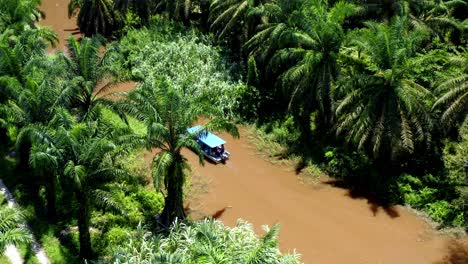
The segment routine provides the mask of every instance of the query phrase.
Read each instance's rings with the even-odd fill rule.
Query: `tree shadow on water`
[[[448,242],[448,251],[447,255],[443,258],[443,260],[433,263],[435,264],[467,264],[468,262],[468,241],[463,242],[455,240],[451,240],[453,241]]]
[[[378,195],[371,192],[364,190],[366,189],[351,188],[342,181],[340,180],[330,180],[323,183],[332,186],[336,188],[344,189],[348,192],[345,195],[353,199],[363,199],[367,200],[367,204],[369,205],[369,209],[373,214],[375,216],[381,211],[385,212],[388,216],[392,218],[396,218],[400,216],[399,212],[394,205],[388,202],[382,200]]]

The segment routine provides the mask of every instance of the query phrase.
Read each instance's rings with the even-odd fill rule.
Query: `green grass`
[[[79,263],[76,254],[69,248],[62,244],[56,235],[60,233],[60,229],[57,225],[53,225],[42,219],[37,217],[34,217],[28,221],[33,231],[36,238],[43,248],[51,262],[52,263],[65,263],[70,264]]]
[[[24,264],[40,264],[40,263],[36,257],[35,254],[29,245],[23,245],[17,248],[20,252],[20,254],[24,261]]]
[[[48,234],[42,237],[41,242],[45,251],[51,262],[52,263],[66,263],[68,264],[79,263],[77,259],[68,248],[64,247],[56,237],[52,235]]]

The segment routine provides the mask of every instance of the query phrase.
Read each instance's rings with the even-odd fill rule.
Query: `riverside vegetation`
[[[442,226],[468,228],[468,55],[467,51],[468,5],[463,1],[425,1],[399,0],[394,2],[303,0],[209,0],[186,1],[70,0],[69,14],[77,16],[77,24],[85,37],[79,41],[69,36],[67,52],[46,53],[47,45],[55,45],[57,37],[53,31],[35,24],[44,15],[40,10],[40,0],[7,0],[0,3],[0,129],[1,175],[25,209],[24,216],[36,232],[53,262],[75,263],[85,258],[114,263],[197,263],[201,262],[298,263],[298,255],[281,255],[277,248],[277,225],[259,239],[245,222],[231,229],[215,221],[187,222],[183,206],[183,190],[189,167],[180,150],[190,147],[203,158],[197,144],[185,129],[202,116],[208,129],[238,134],[234,121],[254,123],[268,139],[284,146],[281,157],[300,156],[299,171],[309,165],[318,166],[335,178],[336,182],[381,202],[407,204],[425,212]],[[141,160],[141,150],[160,148],[149,169]],[[2,226],[0,237],[17,230],[21,215]],[[136,81],[138,88],[129,92],[115,92],[114,87],[125,81]],[[28,241],[28,233],[21,231],[16,238],[5,241],[21,244]],[[237,238],[225,244],[227,237]],[[148,230],[161,232],[153,235]]]

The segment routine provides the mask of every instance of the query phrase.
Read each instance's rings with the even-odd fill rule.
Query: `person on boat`
[[[220,156],[222,155],[224,151],[224,147],[223,147],[220,145],[216,147],[216,153],[218,157],[222,157]]]

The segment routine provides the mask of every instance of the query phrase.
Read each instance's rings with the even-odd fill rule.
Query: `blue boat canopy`
[[[215,147],[226,143],[225,141],[214,134],[208,131],[205,132],[207,133],[201,133],[198,138],[201,141],[205,144],[209,146],[210,148],[214,148]],[[193,134],[198,132],[203,128],[200,126],[195,126],[187,129],[188,133]]]

